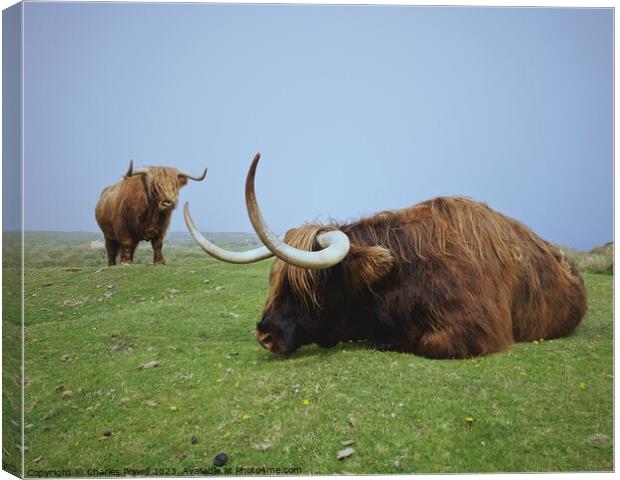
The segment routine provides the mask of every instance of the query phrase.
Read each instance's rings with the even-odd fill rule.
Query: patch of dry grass
[[[567,257],[573,260],[580,271],[585,272],[613,274],[614,254],[614,246],[613,242],[609,242],[604,245],[593,249],[587,252],[574,250],[562,245],[557,245]]]

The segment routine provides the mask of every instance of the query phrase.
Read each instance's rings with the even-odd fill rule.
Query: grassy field
[[[212,466],[216,453],[227,452],[232,475],[238,467],[300,468],[299,473],[509,472],[514,471],[609,471],[613,469],[612,275],[584,273],[589,295],[589,312],[576,333],[567,339],[520,344],[503,353],[478,359],[439,361],[409,355],[369,350],[366,343],[347,343],[328,350],[307,346],[288,359],[275,357],[257,345],[253,330],[266,296],[269,261],[241,267],[216,262],[182,237],[164,249],[168,267],[149,266],[151,251],[146,247],[139,248],[137,264],[129,267],[104,267],[104,252],[89,248],[96,235],[31,235],[26,236],[27,269],[25,274],[26,416],[26,472],[69,468],[72,474],[86,474],[93,468],[152,474],[191,474]],[[242,248],[254,239],[223,235],[215,240]],[[338,461],[336,454],[347,446],[355,450],[350,457]]]

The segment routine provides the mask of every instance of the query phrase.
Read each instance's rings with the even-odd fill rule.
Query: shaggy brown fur
[[[108,259],[108,265],[115,265],[119,249],[121,263],[132,263],[135,250],[139,242],[143,240],[150,241],[153,247],[155,264],[166,264],[162,252],[163,240],[170,222],[172,212],[176,205],[180,188],[187,184],[187,178],[179,174],[178,169],[165,167],[150,167],[147,174],[136,174],[104,189],[97,204],[95,212],[97,222],[103,232]]]
[[[288,232],[284,240],[292,246],[306,250],[318,250],[316,235],[322,231],[337,228],[347,234],[351,242],[350,252],[340,264],[325,270],[313,270],[294,267],[275,260],[270,275],[270,292],[262,320],[258,325],[259,339],[269,332],[271,350],[289,354],[301,345],[314,342],[327,347],[348,339],[368,339],[380,348],[414,353],[433,358],[462,358],[502,351],[516,341],[547,339],[568,335],[579,324],[586,310],[586,297],[583,281],[574,267],[550,244],[537,236],[522,224],[470,199],[441,197],[398,211],[384,212],[351,224],[341,225],[306,225]]]

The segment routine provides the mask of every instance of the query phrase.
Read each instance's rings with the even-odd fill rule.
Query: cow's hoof
[[[132,265],[132,262],[130,261],[121,261],[120,264],[122,266],[128,266]]]
[[[166,264],[166,262],[164,261],[158,261],[154,262],[154,265],[157,266],[165,266]]]

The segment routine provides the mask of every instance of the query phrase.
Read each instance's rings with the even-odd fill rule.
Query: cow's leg
[[[162,253],[163,238],[159,237],[151,241],[154,254],[153,257],[153,263],[156,265],[165,265],[166,263]]]
[[[127,241],[121,241],[121,249],[120,247],[121,252],[120,263],[123,265],[128,265],[133,263],[133,257],[135,250],[137,246],[137,242],[129,240]]]
[[[116,265],[116,258],[118,254],[119,248],[120,246],[118,241],[109,238],[105,238],[105,247],[107,255],[108,261],[108,266],[112,266]]]
[[[489,317],[479,317],[486,319],[475,322],[460,322],[438,329],[428,331],[420,337],[419,341],[414,349],[414,353],[430,358],[444,359],[453,358],[469,358],[499,352],[509,347],[513,342],[510,327],[510,318],[490,320]]]
[[[455,330],[450,328],[442,330],[434,330],[426,333],[421,337],[415,352],[425,357],[438,359],[461,358],[474,356],[479,353],[469,352],[469,355],[463,351],[462,344],[462,340]]]

